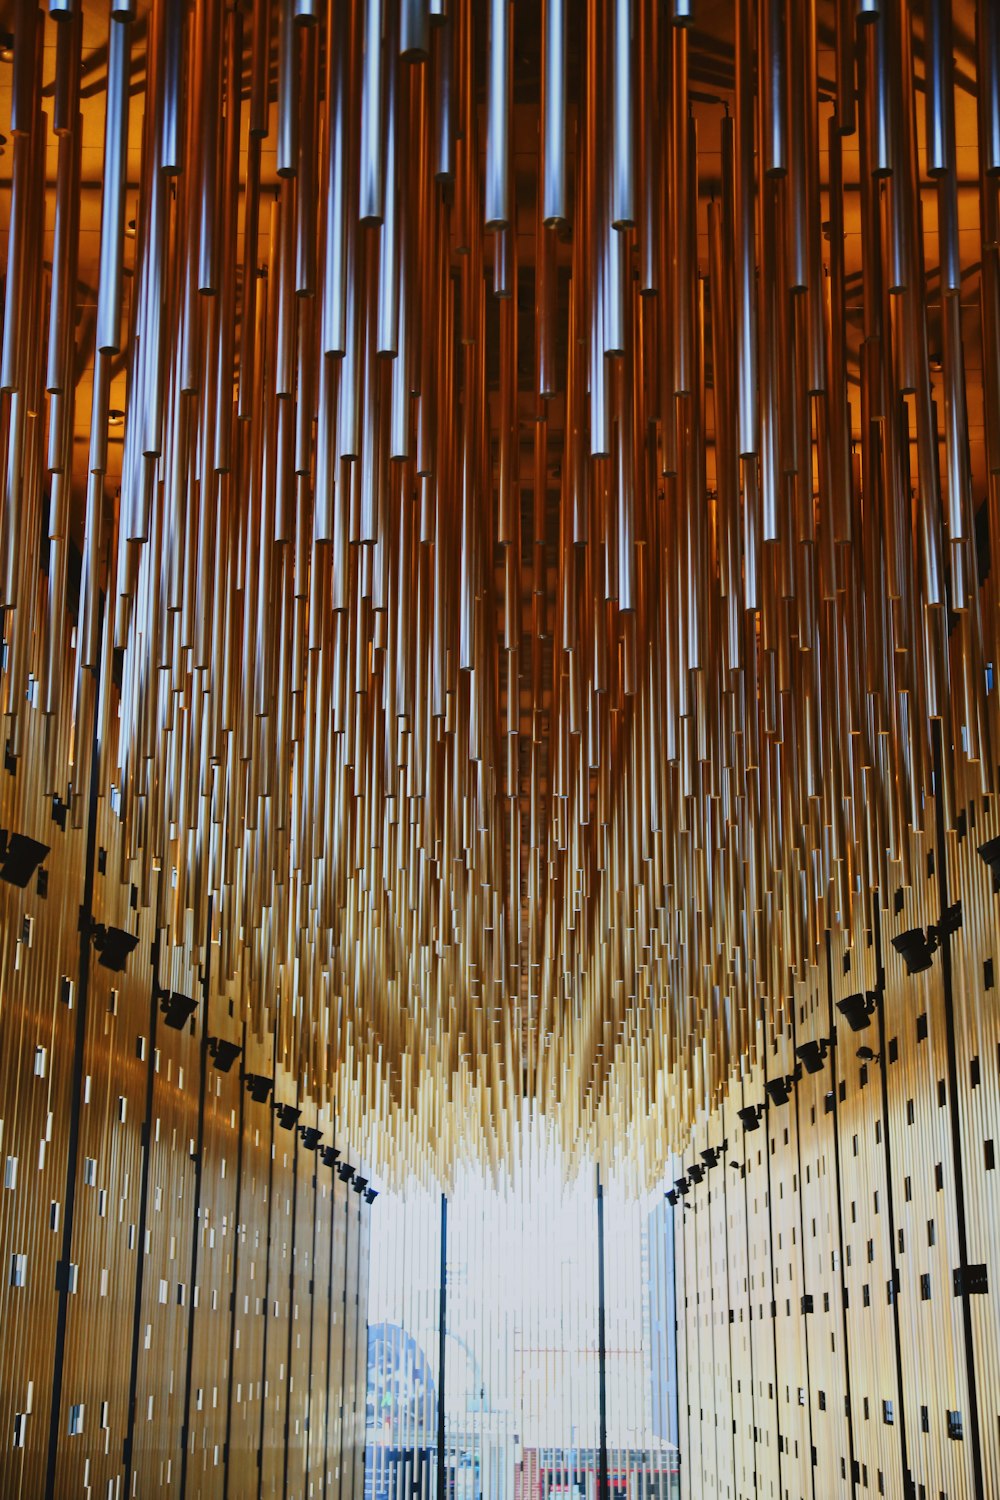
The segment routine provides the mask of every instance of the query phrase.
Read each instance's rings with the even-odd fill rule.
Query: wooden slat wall
[[[1000,1492],[1000,1253],[1000,1019],[996,973],[1000,958],[1000,898],[979,847],[997,835],[997,806],[977,797],[946,823],[942,810],[928,804],[924,831],[911,839],[908,880],[858,914],[853,931],[831,930],[825,939],[825,961],[808,970],[785,1002],[782,1024],[720,1106],[697,1127],[681,1162],[686,1185],[674,1210],[677,1247],[678,1377],[684,1494],[693,1500],[765,1496],[780,1500],[876,1495],[912,1500],[986,1500]],[[941,938],[927,970],[912,974],[891,940],[912,928],[934,928],[957,901],[960,925]],[[745,1130],[736,1110],[765,1102],[765,1084],[800,1066],[788,1104],[767,1103],[759,1129]],[[853,1032],[836,1003],[862,991],[877,995],[868,1027]],[[795,1049],[834,1036],[818,1073],[802,1069]],[[717,1161],[696,1181],[706,1147],[724,1144]],[[731,1456],[722,1441],[726,1422],[733,1434]]]
[[[255,1103],[242,1086],[243,1072],[277,1075],[275,1097],[295,1101],[296,1080],[276,1064],[273,1036],[254,1037],[252,1018],[239,1015],[210,969],[216,949],[191,933],[184,948],[165,944],[158,872],[145,891],[121,841],[121,823],[106,799],[78,798],[68,816],[45,795],[45,724],[33,713],[16,774],[0,769],[0,825],[47,843],[46,890],[34,876],[25,889],[0,885],[0,1495],[35,1500],[50,1495],[225,1497],[338,1495],[342,1436],[355,1495],[363,1483],[368,1202],[294,1132],[277,1127],[271,1103]],[[102,968],[86,931],[91,921],[124,928],[140,937],[123,973]],[[175,990],[197,1000],[195,1018],[182,1031],[168,1027],[156,999],[159,990]],[[349,1157],[326,1106],[302,1096],[300,1125],[316,1126]],[[235,1040],[245,1053],[227,1074],[213,1066],[208,1037]],[[349,1303],[350,1359],[343,1360],[345,1293]]]
[[[77,828],[58,829],[41,800],[26,795],[26,778],[0,775],[8,825],[51,846],[47,897],[40,897],[34,881],[24,891],[0,883],[0,1240],[0,1323],[4,1355],[0,1367],[0,1488],[13,1495],[36,1496],[44,1494],[56,1336],[56,1276],[63,1249],[69,1134],[79,1002],[80,943],[75,920],[80,898],[78,872],[83,862],[85,835]],[[12,1257],[25,1256],[24,1286],[12,1286]],[[45,1050],[44,1074],[35,1073],[39,1047]],[[123,1409],[115,1413],[121,1433]]]

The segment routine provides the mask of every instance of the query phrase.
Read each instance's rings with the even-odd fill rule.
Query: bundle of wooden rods
[[[242,1013],[386,1169],[440,1179],[463,1152],[500,1162],[527,1097],[559,1121],[565,1151],[631,1152],[650,1178],[784,1017],[793,981],[817,962],[826,928],[864,944],[875,904],[912,878],[911,842],[932,791],[951,809],[995,787],[1000,616],[987,539],[1000,543],[1000,21],[990,0],[736,0],[729,34],[701,31],[698,0],[542,0],[200,0],[20,1],[0,85],[10,116],[0,409],[2,726],[8,764],[22,755],[27,715],[46,716],[46,788],[83,820],[92,790],[121,809],[122,868],[173,943],[216,944],[218,983],[235,987]]]

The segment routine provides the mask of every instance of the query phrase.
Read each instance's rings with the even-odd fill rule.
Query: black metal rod
[[[196,1296],[203,1174],[204,1130],[206,1084],[209,1065],[208,1042],[208,1012],[210,985],[212,899],[209,895],[207,916],[205,965],[202,980],[202,996],[203,1000],[199,1046],[200,1074],[199,1080],[198,1115],[195,1157],[195,1186],[191,1236],[191,1259],[185,1378],[183,1438],[181,1452],[180,1494],[182,1500],[187,1494],[188,1460],[190,1444],[191,1396],[193,1381],[193,1364],[195,1333]]]
[[[232,1289],[230,1295],[230,1319],[228,1369],[229,1374],[227,1398],[223,1500],[229,1500],[230,1490],[230,1472],[229,1457],[231,1452],[234,1385],[232,1375],[235,1361],[236,1311],[239,1285],[240,1263],[239,1250],[242,1203],[243,1149],[244,1140],[246,1091],[243,1080],[243,1068],[240,1064],[236,1177],[236,1192],[233,1222],[234,1226],[232,1266]],[[242,1056],[245,1060],[247,1044],[245,1022],[242,1031]]]
[[[773,1209],[773,1195],[771,1173],[771,1108],[765,1108],[764,1117],[766,1128],[764,1157],[767,1185],[768,1258],[769,1282],[768,1286],[775,1379],[775,1396],[773,1407],[777,1449],[776,1460],[779,1494],[783,1493],[782,1482],[782,1455],[784,1444],[778,1395],[777,1372],[781,1367],[778,1355],[777,1316],[777,1304],[774,1279],[774,1246],[776,1242]],[[769,1080],[768,1065],[768,1050],[766,1046],[762,1049],[763,1055],[763,1073],[765,1089]]]
[[[831,1050],[831,1076],[833,1107],[833,1122],[835,1181],[837,1209],[838,1263],[841,1291],[841,1332],[844,1354],[843,1365],[844,1369],[849,1458],[849,1481],[851,1496],[857,1493],[856,1456],[850,1370],[851,1366],[847,1311],[847,1295],[844,1275],[846,1262],[844,1235],[844,1211],[840,1156],[838,1080],[837,1062],[838,1050],[836,1044]],[[832,958],[829,929],[825,935],[828,1030],[829,1035],[835,1037]]]
[[[132,1494],[132,1463],[134,1442],[145,1264],[147,1257],[144,1252],[148,1213],[150,1162],[155,1088],[155,1063],[160,986],[159,975],[160,936],[158,931],[151,947],[151,969],[149,1034],[146,1060],[146,1093],[144,1119],[141,1129],[141,1145],[142,1159],[137,1244],[138,1250],[133,1311],[133,1329],[126,1425],[123,1455],[125,1475],[124,1493]],[[163,878],[161,869],[156,877],[159,883]]]
[[[599,1443],[598,1500],[609,1500],[609,1473],[607,1431],[606,1337],[605,1270],[605,1252],[603,1190],[598,1166],[596,1175],[597,1230],[598,1240],[598,1329],[599,1361]]]
[[[96,857],[96,836],[98,807],[99,741],[99,717],[96,701],[93,705],[93,717],[83,900],[80,912],[80,941],[79,982],[77,994],[66,1176],[60,1259],[57,1268],[57,1289],[58,1297],[45,1492],[46,1500],[54,1500],[68,1316],[70,1266],[73,1247],[73,1233],[86,1041],[87,1004],[92,953],[91,934]],[[105,603],[101,600],[101,619]]]
[[[885,1161],[889,1248],[893,1291],[892,1305],[899,1417],[899,1431],[905,1496],[912,1494],[912,1484],[908,1460],[906,1429],[906,1404],[904,1396],[901,1336],[899,1322],[898,1295],[899,1279],[892,1174],[891,1135],[887,1073],[888,1065],[884,1010],[885,984],[879,984],[877,988],[877,1004],[878,1046],[880,1063],[884,1156]],[[876,972],[880,977],[884,971],[884,960],[882,948],[881,912],[877,891],[873,903],[874,915],[873,919]]]
[[[288,1304],[289,1310],[285,1368],[291,1372],[294,1346],[295,1318],[295,1270],[298,1247],[297,1243],[300,1151],[297,1130],[292,1131],[292,1157],[293,1163],[290,1226],[290,1250],[288,1280]],[[291,1428],[291,1385],[285,1393],[284,1428],[283,1482],[282,1495],[288,1496],[289,1463]],[[300,1091],[301,1080],[297,1078],[295,1099],[297,1107],[301,1106],[302,1098]]]
[[[271,1229],[274,1212],[274,1141],[275,1119],[273,1108],[268,1107],[267,1112],[269,1118],[267,1167],[268,1177],[267,1194],[268,1216],[268,1228],[265,1251],[262,1342],[261,1363],[261,1380],[266,1384],[268,1347],[270,1298],[269,1294],[272,1233]],[[262,1500],[263,1470],[262,1462],[267,1402],[262,1397],[260,1403],[257,1462],[257,1500]]]
[[[965,1206],[963,1158],[951,959],[951,928],[945,917],[949,904],[947,869],[948,852],[944,813],[942,731],[941,721],[936,720],[933,725],[936,850],[935,860],[939,894],[939,924],[949,1080],[948,1085],[959,1259],[962,1282],[961,1297],[969,1407],[972,1468],[975,1500],[984,1500],[985,1494],[974,1344],[974,1334],[968,1287],[968,1243]]]
[[[441,1202],[439,1304],[439,1360],[438,1383],[437,1438],[437,1481],[436,1490],[437,1500],[446,1500],[445,1403],[445,1378],[447,1319],[447,1198],[442,1193]]]

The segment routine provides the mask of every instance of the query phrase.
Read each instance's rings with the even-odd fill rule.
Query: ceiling
[[[8,536],[5,636],[15,671],[4,705],[16,745],[17,670],[41,684],[66,746],[58,784],[84,794],[72,750],[88,700],[115,703],[100,773],[121,807],[131,874],[147,901],[156,870],[172,871],[171,941],[218,944],[220,981],[256,1029],[278,1033],[285,1065],[335,1104],[385,1165],[435,1175],[468,1150],[498,1161],[526,1100],[559,1119],[569,1147],[632,1152],[650,1174],[749,1060],[814,970],[829,926],[864,944],[873,909],[908,873],[931,785],[937,730],[955,802],[992,784],[997,613],[986,540],[998,506],[986,436],[983,319],[997,300],[997,177],[980,172],[980,136],[996,110],[995,37],[969,3],[875,3],[868,23],[846,1],[694,3],[688,26],[657,0],[599,0],[565,9],[564,68],[546,73],[547,6],[406,0],[136,6],[130,20],[86,4],[74,20],[0,6],[0,242],[20,350],[9,358],[2,437],[25,443]],[[548,139],[566,150],[566,212],[548,226],[538,201]],[[129,112],[119,147],[108,130],[109,26]],[[30,536],[65,574],[65,592],[40,590]],[[61,264],[68,273],[66,344],[54,340]],[[55,682],[50,640],[65,641],[67,672]],[[504,199],[501,228],[485,228],[493,189]],[[951,250],[952,288],[942,291],[942,245]],[[542,106],[558,81],[565,111]]]

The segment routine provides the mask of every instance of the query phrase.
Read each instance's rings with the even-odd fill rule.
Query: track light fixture
[[[364,1198],[367,1204],[372,1205],[378,1195],[378,1190],[369,1186],[364,1190]]]
[[[304,1149],[313,1151],[317,1150],[323,1134],[322,1130],[315,1127],[307,1127],[299,1126],[299,1132]]]
[[[275,1104],[275,1110],[279,1125],[286,1130],[293,1130],[301,1116],[301,1110],[297,1107],[290,1104]]]
[[[319,1155],[325,1166],[332,1168],[335,1166],[337,1159],[340,1155],[340,1149],[332,1145],[328,1145],[319,1147]]]
[[[937,944],[932,935],[935,929],[928,928],[926,936],[922,928],[914,928],[906,931],[892,938],[892,945],[904,960],[908,974],[913,975],[930,969]]]
[[[855,993],[836,1002],[837,1008],[845,1018],[852,1031],[859,1031],[868,1027],[871,1023],[870,1019],[877,1006],[879,991],[872,991]]]
[[[759,1129],[766,1105],[762,1103],[754,1106],[745,1106],[738,1111],[738,1117],[743,1125],[745,1132]]]
[[[1000,836],[984,843],[978,847],[978,853],[980,857],[989,868],[992,878],[993,893],[1000,893]]]
[[[217,1070],[223,1072],[229,1072],[233,1064],[242,1052],[242,1047],[237,1043],[217,1037],[210,1037],[207,1044],[209,1052],[212,1057]]]
[[[368,1179],[360,1175],[355,1175],[353,1185],[354,1189],[358,1194],[362,1193],[367,1184]]]
[[[197,1008],[197,999],[177,992],[163,992],[160,997],[160,1006],[166,1025],[174,1029],[182,1030],[191,1019]]]
[[[701,1151],[701,1156],[706,1168],[710,1169],[715,1166],[719,1158],[722,1147],[711,1147]]]
[[[868,1046],[862,1046],[857,1049],[856,1055],[859,1060],[865,1063],[870,1062],[878,1063],[881,1055]]]
[[[22,834],[0,830],[0,879],[24,889],[49,852],[49,846]]]
[[[354,1174],[354,1169],[348,1162],[344,1161],[339,1163],[337,1168],[340,1179],[345,1182],[350,1182]]]
[[[671,1207],[677,1207],[678,1195],[675,1189],[666,1190],[665,1196],[667,1201]]]
[[[779,1107],[786,1105],[789,1101],[792,1089],[801,1075],[801,1070],[797,1069],[792,1073],[780,1078],[768,1080],[765,1084],[765,1090],[772,1104]]]
[[[925,931],[920,928],[910,929],[892,938],[892,945],[903,959],[910,976],[930,969],[934,954],[939,948],[944,937],[958,930],[962,919],[961,904],[958,902],[947,908],[938,924],[929,926]]]
[[[246,1087],[252,1099],[259,1103],[266,1103],[273,1088],[273,1079],[260,1075],[249,1073],[245,1075]]]
[[[814,1074],[821,1072],[826,1060],[827,1054],[834,1044],[835,1038],[831,1036],[806,1042],[795,1048],[795,1054],[802,1064],[807,1073]]]
[[[124,971],[127,960],[138,944],[140,938],[120,928],[96,923],[91,928],[91,935],[94,946],[99,956],[99,962],[103,967],[116,972]]]
[[[704,1166],[693,1162],[688,1169],[688,1176],[690,1181],[695,1184],[699,1184],[703,1179],[705,1170]]]

